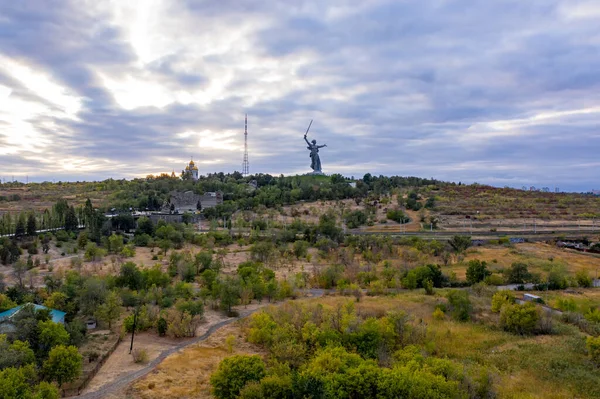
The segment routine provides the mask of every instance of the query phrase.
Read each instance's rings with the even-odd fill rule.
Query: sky
[[[324,173],[360,177],[366,173],[423,177],[513,187],[558,187],[566,191],[586,191],[600,187],[600,3],[596,0],[330,0],[326,1],[212,0],[24,0],[0,2],[0,178],[7,181],[68,181],[142,177],[163,172],[180,172],[192,157],[202,173],[241,171],[244,143],[244,116],[247,112],[250,173],[291,174],[310,173],[310,161],[303,135],[311,119],[315,120],[307,137],[327,146],[319,151]]]

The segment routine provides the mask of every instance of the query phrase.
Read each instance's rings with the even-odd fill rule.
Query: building
[[[201,209],[205,209],[214,207],[223,203],[223,193],[221,192],[205,192],[200,198]]]
[[[199,174],[198,169],[193,160],[191,160],[189,164],[185,167],[185,169],[182,174],[183,179],[184,178],[188,177],[194,181],[197,181],[199,178]]]
[[[205,192],[202,196],[191,191],[182,192],[176,191],[172,191],[163,206],[160,212],[168,214],[189,212],[194,213],[201,210],[214,207],[223,203],[223,192]]]
[[[12,320],[15,315],[17,315],[22,308],[27,305],[32,305],[36,311],[44,309],[50,309],[50,314],[51,320],[55,323],[59,323],[64,325],[65,321],[65,317],[66,313],[62,311],[51,309],[41,305],[29,303],[21,305],[0,313],[0,333],[4,333],[14,331],[14,327],[12,323]]]

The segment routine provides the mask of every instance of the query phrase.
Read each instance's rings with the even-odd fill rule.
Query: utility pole
[[[130,355],[132,352],[134,340],[134,337],[136,328],[137,318],[139,310],[139,305],[136,305],[136,309],[134,313],[134,317],[132,333],[130,348],[129,353]]]

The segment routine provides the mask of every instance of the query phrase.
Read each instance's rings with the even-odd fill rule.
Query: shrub
[[[391,210],[387,212],[386,217],[389,219],[401,224],[408,223],[410,219],[400,210]]]
[[[453,318],[458,321],[467,321],[471,318],[472,305],[469,298],[468,292],[459,290],[452,290],[447,293],[447,298],[449,302],[451,313]]]
[[[581,270],[576,273],[576,280],[579,287],[587,288],[592,287],[592,280],[591,278],[585,270]]]
[[[574,300],[570,298],[565,299],[561,298],[557,299],[556,307],[559,309],[565,312],[574,312],[577,310],[577,306]]]
[[[586,347],[590,358],[596,365],[600,365],[600,337],[590,337],[592,336],[586,338]]]
[[[523,284],[530,281],[532,276],[529,272],[526,264],[521,262],[514,262],[511,267],[505,270],[505,276],[508,284]]]
[[[492,304],[491,308],[492,312],[497,313],[501,311],[502,306],[506,304],[511,305],[515,303],[515,299],[514,294],[510,291],[506,290],[502,290],[494,294],[492,298]]]
[[[587,321],[594,323],[600,323],[600,310],[596,308],[594,308],[587,310],[589,311],[584,315]]]
[[[534,333],[540,317],[539,311],[533,303],[528,302],[528,303],[522,305],[516,304],[502,306],[500,314],[500,323],[502,328],[507,331],[522,335],[526,335]]]
[[[445,315],[443,311],[439,308],[436,308],[433,313],[432,315],[435,320],[441,320],[445,319]]]
[[[144,364],[148,362],[149,358],[148,354],[146,350],[147,349],[139,348],[134,348],[132,352],[132,356],[135,363],[140,363]]]

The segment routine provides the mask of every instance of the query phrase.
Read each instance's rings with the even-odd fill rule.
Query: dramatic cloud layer
[[[309,136],[329,145],[321,151],[324,172],[360,176],[365,173],[411,175],[502,186],[544,186],[581,191],[600,186],[597,173],[600,165],[600,4],[595,0],[463,0],[405,1],[393,0],[271,1],[149,0],[143,1],[27,0],[2,2],[0,6],[0,177],[36,180],[81,180],[130,177],[181,170],[192,155],[199,164],[200,173],[240,170],[243,152],[243,118],[249,113],[250,172],[294,174],[309,172],[309,157],[301,136],[311,118],[315,120]]]

